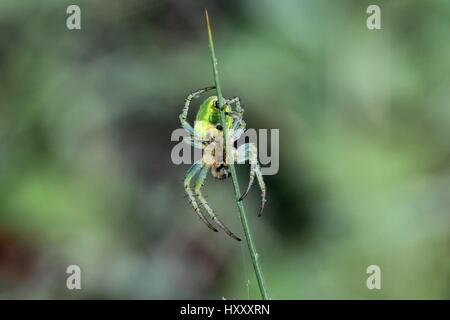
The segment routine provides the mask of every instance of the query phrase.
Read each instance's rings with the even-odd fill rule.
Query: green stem
[[[243,203],[239,199],[241,194],[238,182],[235,168],[233,163],[229,163],[229,168],[233,184],[237,204],[239,211],[239,215],[252,261],[262,298],[266,300],[270,299],[267,289],[265,285],[264,276],[259,263],[258,253],[257,253],[248,222],[245,209]],[[208,13],[206,9],[205,10],[207,27],[208,31],[209,44],[213,68],[213,73],[218,99],[219,106],[224,106],[219,78],[218,65],[215,53]],[[226,150],[226,154],[230,156],[229,145],[227,142],[228,134],[228,129],[226,123],[224,108],[221,108],[221,120],[224,136],[224,142]]]

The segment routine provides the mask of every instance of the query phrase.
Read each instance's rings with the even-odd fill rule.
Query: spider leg
[[[193,164],[189,170],[188,171],[184,180],[184,187],[186,192],[195,211],[201,220],[212,230],[216,232],[218,232],[218,231],[205,217],[201,211],[198,205],[191,188],[190,183],[192,179],[203,167],[200,160]]]
[[[206,201],[203,195],[202,194],[201,189],[204,183],[208,173],[209,169],[208,167],[204,166],[202,169],[195,182],[195,186],[194,188],[195,194],[199,200],[202,205],[205,209],[209,215],[225,233],[227,233],[229,236],[238,241],[241,241],[241,239],[228,229],[222,221],[218,216],[219,215],[215,214]]]
[[[241,105],[240,99],[239,97],[236,97],[226,100],[226,104],[231,106],[233,103],[236,107],[236,111],[235,112],[231,112],[231,116],[232,116],[234,120],[233,125],[233,140],[237,140],[244,133],[246,128],[246,124],[244,120],[243,119],[244,110]]]
[[[237,162],[239,163],[243,163],[251,158],[255,158],[253,157],[255,156],[251,155],[252,151],[249,143],[248,143],[241,145],[237,150],[237,154],[238,158]],[[243,193],[239,199],[239,201],[244,199],[247,195],[250,189],[253,184],[256,173],[253,169],[253,164],[254,163],[250,162],[251,167],[250,172],[250,176],[248,185],[245,192]]]
[[[251,166],[250,171],[250,177],[248,185],[246,190],[239,199],[239,201],[245,198],[250,190],[251,187],[254,181],[255,175],[257,179],[259,186],[261,190],[261,208],[259,214],[260,217],[265,206],[266,198],[266,188],[261,171],[260,165],[257,160],[257,150],[256,146],[252,143],[247,143],[240,146],[237,151],[238,156],[240,161],[244,161],[249,160]]]
[[[240,118],[242,119],[244,111],[244,110],[241,105],[239,97],[234,97],[230,99],[224,99],[224,105],[227,105],[231,107],[232,103],[236,105],[236,111],[226,111],[225,114],[233,117],[234,118]],[[223,109],[218,106],[218,103],[217,103],[214,105],[218,110]]]
[[[183,140],[185,143],[189,144],[195,148],[202,149],[203,149],[205,145],[204,144],[205,142],[209,142],[207,140],[203,140],[196,138],[192,136],[188,136],[190,137],[184,137]]]
[[[261,189],[261,207],[258,216],[261,216],[265,206],[266,201],[266,188],[262,173],[259,164],[256,164],[254,168],[254,171],[256,175],[260,189]]]
[[[231,105],[231,104],[235,104],[236,108],[236,112],[241,115],[241,119],[242,118],[244,111],[244,110],[241,104],[240,99],[239,97],[234,97],[230,99],[228,99],[226,100],[226,104]]]
[[[233,134],[233,139],[234,141],[238,140],[245,131],[246,129],[246,124],[244,120],[242,119],[235,119],[235,120],[233,123],[233,128],[232,126]]]
[[[192,99],[197,98],[202,94],[210,90],[216,89],[214,85],[209,87],[203,88],[198,90],[191,93],[186,97],[184,106],[182,110],[182,112],[179,117],[181,124],[181,125],[190,135],[195,136],[199,136],[195,131],[193,127],[187,122],[187,115],[189,108]]]

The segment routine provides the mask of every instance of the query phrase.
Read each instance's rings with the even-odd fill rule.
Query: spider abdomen
[[[217,104],[217,96],[211,96],[206,99],[200,106],[196,116],[196,119],[194,125],[194,130],[198,133],[203,137],[207,137],[206,136],[211,127],[220,129],[222,127],[221,122],[220,110]],[[232,128],[233,122],[232,116],[226,115],[226,124],[228,129]],[[225,104],[225,112],[229,112],[231,111],[229,106]]]

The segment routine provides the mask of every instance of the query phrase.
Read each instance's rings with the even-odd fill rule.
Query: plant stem
[[[235,168],[233,163],[229,163],[229,168],[233,184],[237,204],[239,211],[239,215],[252,261],[262,298],[266,300],[270,299],[267,289],[265,285],[264,276],[259,263],[259,257],[257,253],[248,222],[245,209],[242,200],[239,200],[241,194],[239,186]],[[218,64],[215,53],[208,13],[206,9],[205,10],[206,20],[208,32],[208,36],[215,84],[218,98],[218,103],[221,108],[221,122],[223,129],[225,149],[227,155],[230,155],[229,148],[230,147],[227,141],[228,137],[228,129],[226,123],[226,118],[224,108],[222,108],[224,104],[223,101],[224,101],[222,93],[219,79]]]

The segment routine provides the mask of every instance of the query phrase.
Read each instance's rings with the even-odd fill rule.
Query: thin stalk
[[[238,182],[235,168],[233,163],[229,163],[229,169],[231,173],[231,177],[233,184],[237,204],[239,211],[239,215],[246,241],[250,254],[262,298],[266,300],[270,299],[265,283],[264,276],[259,262],[259,258],[253,239],[248,222],[245,209],[241,199],[239,200],[241,194]],[[205,9],[206,20],[208,32],[209,45],[210,49],[213,71],[219,106],[224,106],[223,97],[220,84],[218,68],[218,64],[215,53],[214,46],[209,18],[207,10]],[[228,156],[232,153],[229,150],[230,147],[227,141],[228,137],[228,129],[226,123],[226,118],[224,108],[221,108],[221,122],[223,129],[225,149]]]

